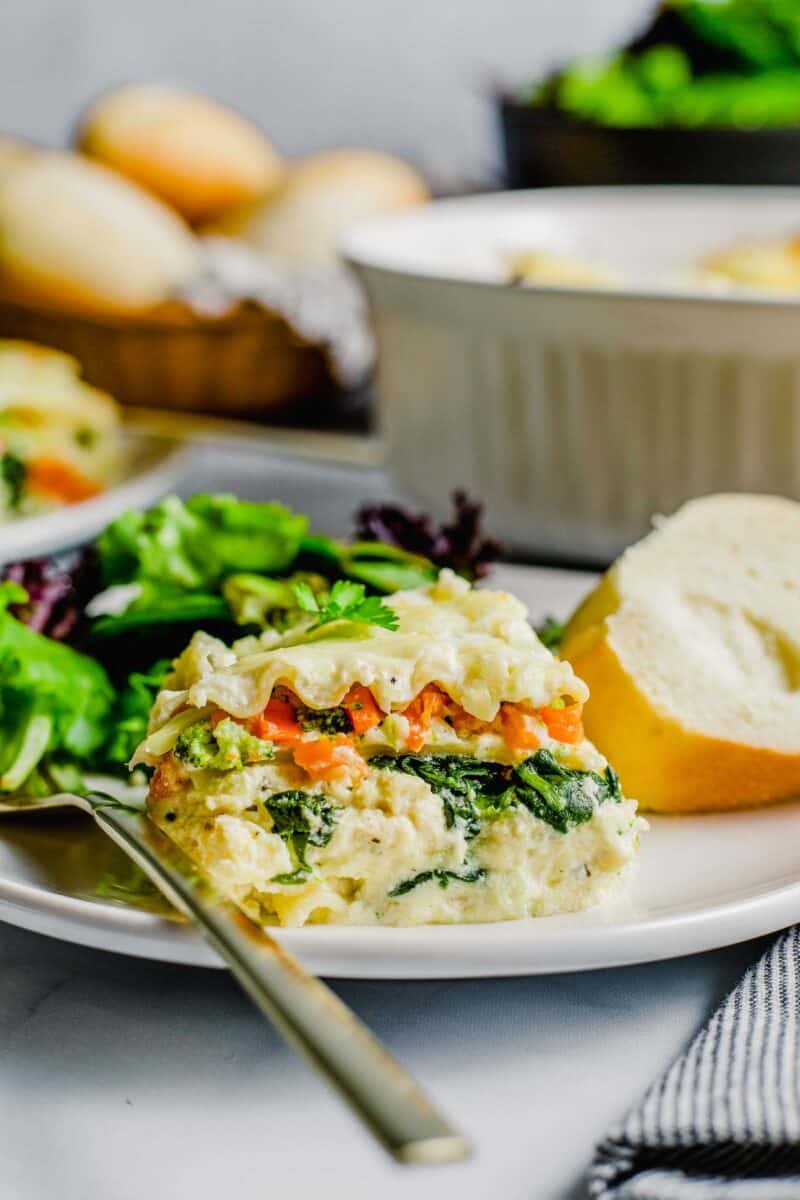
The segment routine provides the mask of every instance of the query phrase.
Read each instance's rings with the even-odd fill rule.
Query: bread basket
[[[324,347],[310,343],[294,331],[282,315],[255,302],[241,302],[222,316],[202,316],[181,302],[165,304],[143,316],[94,315],[41,306],[6,294],[0,297],[0,337],[22,338],[66,351],[80,360],[86,379],[109,392],[123,404],[228,415],[255,415],[284,406],[310,395],[318,397],[332,391],[334,386]]]
[[[760,491],[800,498],[800,295],[713,291],[690,279],[689,268],[715,249],[753,238],[790,237],[800,228],[800,189],[716,188],[545,189],[442,201],[412,213],[372,221],[349,233],[344,250],[367,286],[377,335],[379,420],[390,467],[397,481],[435,511],[446,512],[450,491],[463,486],[486,502],[489,525],[511,548],[528,555],[602,563],[647,531],[653,512],[672,512],[687,499],[716,491]],[[516,286],[506,264],[513,253],[538,248],[608,265],[628,282],[596,288]]]

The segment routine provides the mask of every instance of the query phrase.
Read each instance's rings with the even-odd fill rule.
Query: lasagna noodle
[[[306,706],[319,709],[337,706],[356,682],[369,688],[383,712],[404,710],[428,683],[435,683],[477,720],[493,721],[502,702],[527,702],[538,708],[565,694],[582,703],[589,693],[567,663],[556,660],[535,636],[522,603],[507,593],[470,588],[466,581],[447,571],[429,588],[394,595],[388,602],[400,618],[397,632],[372,627],[347,638],[330,637],[295,647],[269,646],[269,639],[244,639],[231,649],[205,634],[197,633],[156,702],[149,731],[155,732],[180,710],[215,706],[241,719],[261,712],[278,684],[290,688]],[[155,761],[146,741],[137,761]]]

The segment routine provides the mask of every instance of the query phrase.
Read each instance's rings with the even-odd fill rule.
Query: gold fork
[[[0,814],[31,813],[63,807],[75,807],[91,815],[98,826],[143,870],[174,907],[196,925],[228,965],[238,983],[291,1047],[304,1054],[314,1067],[332,1083],[393,1157],[404,1164],[435,1164],[461,1160],[470,1153],[469,1143],[440,1115],[410,1075],[395,1061],[372,1033],[328,987],[307,972],[277,941],[221,896],[176,845],[163,836],[142,809],[99,791],[83,795],[62,793],[39,799],[0,796]]]

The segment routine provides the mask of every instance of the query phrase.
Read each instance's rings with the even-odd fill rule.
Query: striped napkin
[[[797,1005],[800,994],[800,929],[799,925],[783,933],[759,961],[753,965],[678,1060],[648,1091],[644,1098],[600,1146],[589,1176],[589,1195],[598,1200],[800,1200],[800,1072]]]

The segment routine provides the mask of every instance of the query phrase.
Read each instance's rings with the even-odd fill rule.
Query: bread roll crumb
[[[569,621],[562,652],[592,691],[585,713],[586,733],[618,768],[624,788],[646,808],[667,812],[711,810],[763,804],[800,795],[800,504],[774,496],[718,495],[691,502],[623,555]]]

